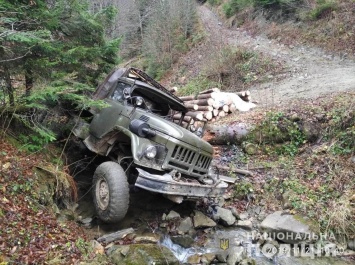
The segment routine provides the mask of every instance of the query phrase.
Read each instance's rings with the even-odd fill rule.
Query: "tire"
[[[95,208],[98,215],[101,220],[108,223],[118,222],[124,218],[127,212],[129,204],[129,188],[126,176],[124,171],[120,165],[114,162],[105,162],[99,165],[95,171],[93,179],[93,196]]]

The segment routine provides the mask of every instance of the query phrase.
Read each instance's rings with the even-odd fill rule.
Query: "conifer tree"
[[[56,84],[69,76],[73,83],[81,87],[85,86],[94,87],[101,73],[109,71],[118,61],[119,38],[108,40],[105,35],[105,27],[109,25],[116,14],[115,9],[109,6],[98,13],[90,13],[87,4],[78,0],[5,0],[0,0],[0,80],[3,84],[2,90],[3,96],[7,95],[8,102],[13,105],[17,99],[11,79],[21,75],[25,79],[26,95],[30,94],[35,81],[42,80],[51,85]],[[66,83],[66,87],[71,85]]]

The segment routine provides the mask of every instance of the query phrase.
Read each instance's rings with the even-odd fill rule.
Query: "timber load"
[[[237,111],[247,111],[256,106],[251,100],[250,91],[243,91],[232,93],[226,92],[222,92],[217,88],[213,88],[203,91],[196,95],[184,96],[179,97],[184,103],[188,111],[185,116],[184,121],[194,126],[192,127],[198,128],[201,121],[208,121],[213,122],[219,119]],[[180,119],[177,116],[173,119]]]

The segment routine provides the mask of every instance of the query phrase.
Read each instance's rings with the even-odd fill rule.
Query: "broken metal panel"
[[[225,182],[220,181],[215,184],[209,185],[205,185],[201,184],[197,181],[189,181],[179,180],[177,181],[173,179],[172,175],[168,174],[160,175],[151,174],[141,169],[137,168],[139,174],[135,184],[135,186],[154,192],[160,193],[173,196],[183,196],[189,199],[194,199],[206,197],[216,197],[222,195],[225,191],[228,186]]]
[[[99,139],[91,135],[84,140],[84,143],[89,150],[95,153],[105,156],[107,155],[108,151],[119,135],[119,132],[115,131],[109,133],[105,136],[103,138]]]
[[[89,130],[89,128],[90,124],[85,121],[81,118],[79,117],[75,117],[74,120],[75,124],[73,129],[72,130],[73,134],[77,137],[81,139],[85,139],[90,135]]]

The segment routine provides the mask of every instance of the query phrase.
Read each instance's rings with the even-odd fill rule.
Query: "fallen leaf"
[[[10,253],[12,254],[17,250],[17,246],[15,246],[11,249]]]
[[[12,163],[8,162],[6,163],[2,166],[4,170],[6,170],[12,165],[10,164]]]

